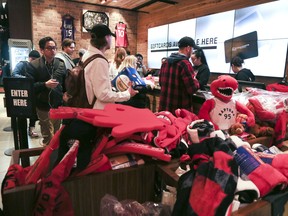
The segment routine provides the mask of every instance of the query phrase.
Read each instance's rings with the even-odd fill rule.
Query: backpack
[[[84,62],[80,61],[79,64],[72,69],[71,70],[67,70],[67,76],[65,79],[65,85],[66,91],[69,97],[68,102],[67,100],[66,105],[71,107],[86,108],[91,108],[93,107],[95,102],[96,102],[96,97],[95,95],[92,104],[89,104],[86,92],[84,70],[87,65],[92,61],[97,58],[102,58],[106,60],[108,62],[106,58],[99,54],[96,54],[91,56]]]

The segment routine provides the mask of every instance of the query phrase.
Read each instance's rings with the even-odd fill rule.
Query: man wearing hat
[[[82,58],[83,63],[92,56],[97,54],[101,56],[94,59],[84,68],[85,86],[82,87],[86,89],[87,98],[91,106],[93,104],[93,109],[104,109],[105,105],[109,103],[120,102],[127,101],[138,92],[129,87],[126,91],[120,92],[112,91],[111,82],[109,76],[109,65],[107,60],[104,55],[105,51],[111,48],[111,36],[115,36],[105,24],[97,24],[92,28],[91,33],[90,45]],[[60,138],[60,144],[57,161],[58,163],[62,159],[68,150],[67,143],[72,139],[76,140],[85,145],[80,145],[77,157],[77,169],[83,170],[90,161],[93,145],[90,145],[91,141],[95,139],[95,135],[97,130],[95,126],[86,123],[77,119],[68,122],[63,130],[62,130]]]
[[[189,60],[193,50],[199,47],[195,45],[194,41],[191,37],[187,37],[187,36],[180,39],[178,43],[179,51],[176,53],[172,53],[162,65],[160,70],[159,77],[159,83],[161,87],[160,98],[159,111],[169,111],[174,114],[176,109],[180,108],[190,110],[188,111],[193,111],[192,102],[192,97],[195,92],[199,89],[199,83],[196,78],[196,75],[193,69],[192,65]]]
[[[20,61],[15,67],[12,73],[12,77],[25,78],[27,74],[27,66],[29,63],[30,62],[40,57],[40,53],[36,50],[32,50],[29,54],[28,57],[28,61]],[[29,120],[29,123],[28,134],[31,138],[35,138],[39,137],[38,133],[34,131],[35,127],[35,124],[37,120],[37,116],[35,111],[35,117],[31,117]]]
[[[110,36],[116,37],[106,25],[102,24],[97,24],[92,28],[91,33],[90,45],[82,58],[83,62],[91,56],[95,54],[99,54],[103,57],[95,59],[85,67],[85,86],[88,100],[91,105],[95,101],[94,99],[96,95],[96,101],[93,106],[94,109],[104,109],[105,105],[109,103],[120,102],[127,101],[128,100],[137,93],[131,86],[125,91],[121,92],[116,92],[112,91],[111,83],[109,77],[109,65],[107,60],[104,55],[105,51],[111,48],[111,43],[112,37]]]

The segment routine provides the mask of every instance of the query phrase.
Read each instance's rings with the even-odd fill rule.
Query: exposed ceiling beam
[[[168,0],[159,0],[157,1],[169,4],[173,4],[174,5],[179,3],[174,1]]]
[[[140,11],[133,9],[135,8],[131,9],[130,9],[118,7],[105,5],[96,3],[90,3],[85,1],[71,0],[63,0],[69,2],[73,2],[82,4],[86,4],[96,6],[108,8],[123,10],[128,11],[138,12],[147,13],[147,12]]]
[[[175,5],[175,4],[179,3],[174,1],[168,0],[152,0],[143,4],[133,8],[132,10],[136,10],[137,11],[142,8],[146,7],[157,2],[161,2]]]

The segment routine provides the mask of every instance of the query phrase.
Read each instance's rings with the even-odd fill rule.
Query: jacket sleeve
[[[41,71],[40,62],[40,58],[30,63],[28,63],[27,66],[27,77],[32,78],[34,81],[34,90],[36,94],[43,91],[47,90],[45,83],[48,79],[42,79],[44,78],[44,74],[42,70]]]
[[[12,73],[12,77],[23,78],[25,78],[26,71],[26,67],[27,67],[26,63],[22,61],[20,61],[15,67]]]
[[[206,86],[209,80],[210,75],[210,71],[208,67],[203,68],[205,67],[203,67],[201,71],[198,71],[199,75],[198,79],[200,86],[200,88],[204,89],[203,88],[205,84]]]
[[[183,76],[181,76],[186,89],[188,93],[188,94],[192,96],[195,92],[196,93],[199,88],[199,83],[195,76],[195,73],[191,64],[188,60],[182,63],[183,67],[181,74]]]
[[[93,101],[94,94],[96,96],[97,100],[99,100],[103,103],[109,103],[126,101],[130,99],[130,95],[128,91],[120,92],[116,92],[112,91],[112,88],[109,75],[109,71],[108,64],[104,59],[98,58],[86,66],[85,71],[85,80],[87,96],[90,103]]]

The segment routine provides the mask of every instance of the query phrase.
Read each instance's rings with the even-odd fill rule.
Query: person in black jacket
[[[204,51],[200,48],[194,50],[191,56],[191,60],[193,64],[193,68],[196,74],[196,78],[199,82],[201,91],[202,90],[206,90],[204,86],[208,83],[210,75],[210,70],[205,56]]]
[[[255,81],[255,77],[253,73],[249,69],[243,68],[242,64],[244,63],[243,59],[238,56],[236,56],[231,59],[231,68],[234,73],[236,73],[235,79],[237,80],[250,81]]]
[[[49,118],[49,110],[52,108],[56,108],[64,103],[62,99],[64,90],[64,83],[66,75],[66,72],[64,63],[55,57],[56,51],[57,51],[56,42],[50,37],[45,37],[39,40],[39,44],[40,50],[43,55],[39,58],[29,63],[27,70],[27,77],[30,77],[34,79],[34,86],[36,110],[39,121],[42,136],[41,145],[43,146],[47,146],[52,138],[55,132],[59,129],[61,124],[61,120]]]
[[[12,73],[12,77],[23,78],[25,78],[27,74],[27,69],[29,62],[30,62],[40,57],[40,53],[36,50],[32,50],[29,54],[28,57],[28,61],[21,61],[17,63]],[[29,121],[28,135],[32,138],[37,138],[39,137],[38,133],[34,131],[35,127],[35,124],[37,120],[36,110],[34,113],[33,111],[33,117],[30,118]]]

